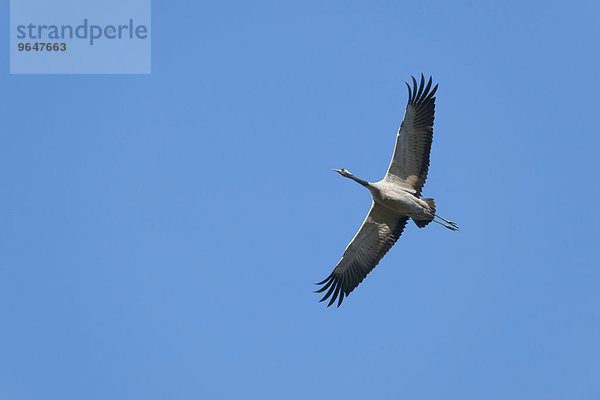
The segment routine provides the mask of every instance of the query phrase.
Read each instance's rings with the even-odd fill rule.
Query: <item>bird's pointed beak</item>
[[[341,173],[341,170],[339,169],[334,169],[336,168],[333,169],[331,170],[339,173]]]

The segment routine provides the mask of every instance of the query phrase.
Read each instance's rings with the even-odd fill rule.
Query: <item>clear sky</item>
[[[2,51],[0,169],[0,398],[9,400],[200,399],[600,399],[600,297],[598,183],[599,6],[597,1],[321,2],[154,2],[152,11],[152,75],[142,76],[108,75],[8,75],[8,51]],[[410,222],[399,242],[338,310],[317,302],[314,283],[327,277],[369,210],[370,198],[365,189],[330,170],[342,167],[369,181],[383,178],[408,96],[403,81],[423,72],[439,83],[430,174],[422,195],[436,198],[439,214],[460,223],[460,233],[432,225],[420,231]]]

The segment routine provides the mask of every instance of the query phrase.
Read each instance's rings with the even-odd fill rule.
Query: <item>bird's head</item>
[[[333,169],[333,171],[337,172],[341,175],[345,177],[348,177],[353,175],[347,170],[345,169]]]

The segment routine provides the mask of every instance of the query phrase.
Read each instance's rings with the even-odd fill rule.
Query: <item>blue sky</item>
[[[283,2],[155,3],[152,7],[152,75],[8,75],[8,50],[2,53],[2,133],[0,137],[0,398],[22,400],[311,398],[444,399],[599,399],[600,395],[600,274],[597,252],[600,220],[595,210],[599,195],[596,115],[599,104],[598,2],[557,2]],[[371,206],[368,191],[330,171],[345,167],[363,179],[378,180],[385,174],[407,98],[404,80],[423,71],[439,82],[430,174],[422,195],[436,198],[439,214],[460,223],[458,234],[434,225],[420,230],[410,223],[398,243],[339,309],[327,309],[312,290],[332,269]]]

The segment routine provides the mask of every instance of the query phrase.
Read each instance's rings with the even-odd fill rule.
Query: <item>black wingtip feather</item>
[[[429,95],[429,98],[433,98],[433,97],[435,94],[438,88],[438,84],[437,83]]]
[[[343,301],[344,297],[344,291],[342,290],[339,296],[339,300],[337,306],[339,308]]]
[[[421,78],[419,87],[418,92],[416,96],[416,100],[418,100],[420,99],[423,92],[424,86],[424,76],[425,75],[421,74]]]
[[[322,281],[317,283],[314,284],[316,285],[322,285],[328,281],[332,277],[333,273],[331,274],[326,278]]]
[[[426,86],[424,90],[424,93],[429,93],[429,89],[431,88],[432,82],[432,78],[431,75]],[[429,95],[428,96],[429,98]]]
[[[341,287],[340,283],[336,284],[336,288],[334,293],[333,294],[329,303],[328,302],[328,307],[332,305],[336,300],[339,294]]]

